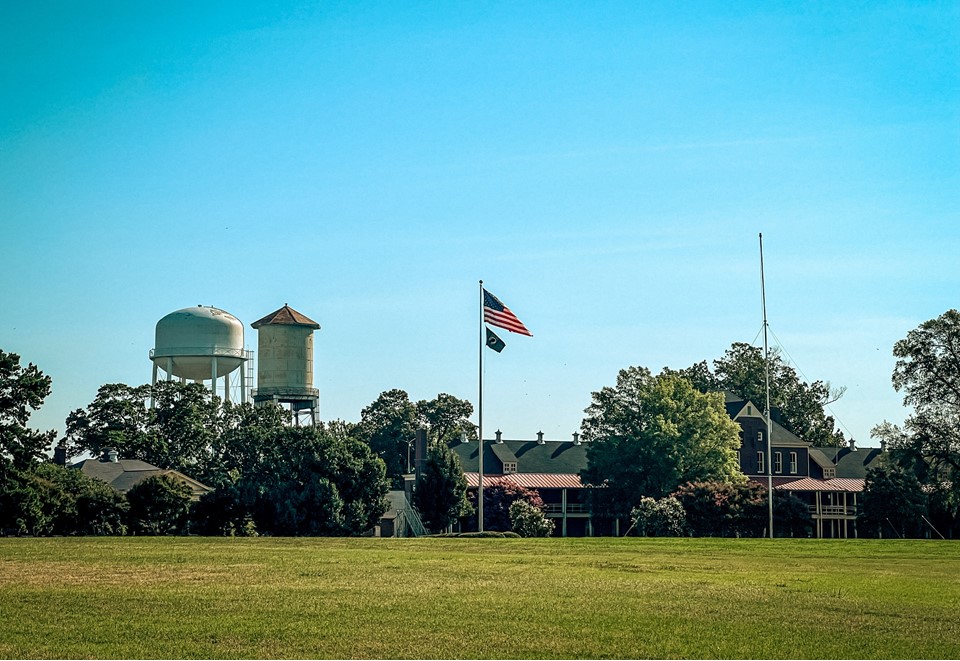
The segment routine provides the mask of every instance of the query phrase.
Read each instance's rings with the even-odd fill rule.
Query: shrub
[[[533,506],[525,500],[516,500],[511,505],[509,511],[512,530],[523,537],[549,537],[554,531],[555,523],[544,515],[542,510]]]
[[[685,533],[686,525],[684,509],[676,498],[668,496],[657,500],[647,497],[642,498],[639,505],[631,511],[631,520],[639,536],[664,537],[674,537],[681,536]]]
[[[137,534],[150,535],[165,535],[181,533],[185,528],[190,507],[191,495],[189,487],[179,480],[166,474],[161,474],[147,478],[130,489],[127,496],[130,506],[129,514],[131,530]]]

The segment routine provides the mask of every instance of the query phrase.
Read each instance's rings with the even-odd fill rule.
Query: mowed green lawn
[[[0,658],[96,657],[101,658],[583,658],[960,658],[960,546],[950,541],[622,539],[361,539],[63,538],[59,539],[0,539]]]

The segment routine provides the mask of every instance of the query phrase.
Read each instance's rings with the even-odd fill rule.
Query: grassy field
[[[58,539],[0,539],[0,658],[282,658],[960,658],[960,546],[952,542],[890,541],[623,539],[431,539],[409,540],[353,539],[66,538]]]

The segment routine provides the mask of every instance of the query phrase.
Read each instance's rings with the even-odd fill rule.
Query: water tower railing
[[[150,359],[165,357],[192,357],[197,356],[201,357],[210,356],[239,358],[245,360],[251,360],[254,351],[229,347],[208,346],[206,347],[180,347],[165,349],[151,349],[149,353]]]
[[[276,396],[280,399],[287,397],[306,398],[315,399],[319,398],[319,389],[293,386],[274,386],[270,387],[253,388],[251,395],[257,397],[268,398]]]

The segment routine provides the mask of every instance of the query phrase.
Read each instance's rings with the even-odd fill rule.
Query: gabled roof
[[[773,477],[772,482],[775,491],[800,491],[843,492],[863,492],[864,480],[860,479],[841,478],[821,479],[806,477],[793,478],[783,477]],[[766,487],[768,478],[759,476],[750,476],[748,480]]]
[[[140,460],[120,459],[116,461],[111,461],[104,459],[88,459],[69,466],[73,469],[79,470],[86,476],[101,480],[121,493],[125,493],[147,478],[159,475],[169,475],[185,483],[191,490],[195,498],[212,491],[212,488],[177,471],[162,469]]]
[[[257,329],[262,326],[269,325],[288,325],[305,326],[317,329],[321,328],[319,324],[285,304],[283,307],[264,317],[251,324],[252,328]]]
[[[744,416],[752,416],[762,418],[763,416],[758,407],[750,401],[730,391],[723,391],[725,402],[725,406],[728,416],[735,420],[739,417]]]
[[[766,424],[766,418],[760,409],[751,401],[729,391],[724,391],[726,412],[735,422],[741,418],[756,418]],[[781,447],[796,447],[803,448],[810,447],[811,443],[805,441],[776,421],[777,411],[772,406],[773,414],[771,424],[771,444]]]
[[[504,443],[493,443],[491,446],[493,452],[501,462],[515,462],[520,463],[517,457],[513,452],[508,444]]]
[[[500,443],[484,439],[484,474],[499,473],[504,460],[517,462],[518,473],[567,474],[576,475],[587,467],[586,450],[589,443],[576,444],[571,441],[546,441],[541,444],[536,441],[516,440],[504,440]],[[455,442],[450,447],[458,456],[464,472],[479,472],[479,442],[472,441],[468,443]]]
[[[848,478],[865,479],[867,472],[884,453],[878,448],[860,448],[852,451],[849,447],[823,447],[817,449],[831,464],[836,466],[836,474],[838,478]]]

